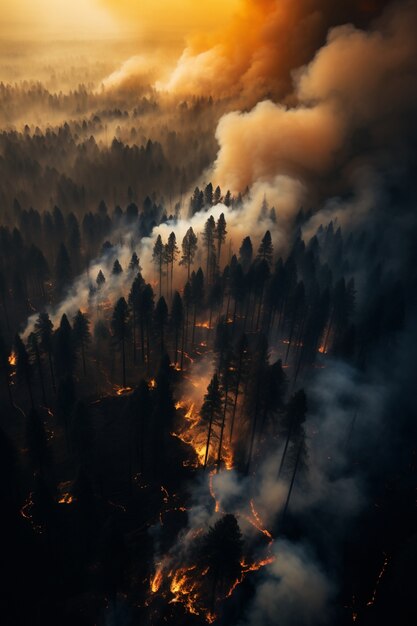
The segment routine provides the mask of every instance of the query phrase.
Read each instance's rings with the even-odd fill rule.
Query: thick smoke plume
[[[406,5],[394,10],[390,9],[370,32],[366,32],[347,25],[330,30],[326,44],[316,54],[310,64],[295,73],[295,97],[298,105],[289,108],[267,101],[261,102],[249,113],[232,112],[222,118],[216,131],[220,148],[213,175],[221,184],[234,189],[242,189],[260,180],[270,181],[278,174],[284,174],[315,183],[337,170],[351,174],[354,159],[363,157],[363,151],[370,165],[382,165],[392,158],[392,149],[401,156],[404,140],[417,99],[417,91],[413,77],[416,71],[417,45],[414,33],[417,22],[417,11],[415,5]]]

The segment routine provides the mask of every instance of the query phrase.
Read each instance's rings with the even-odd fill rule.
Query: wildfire
[[[235,590],[243,581],[245,577],[248,573],[257,571],[262,568],[274,562],[275,558],[276,557],[270,556],[266,558],[249,565],[243,559],[240,564],[242,569],[240,577],[234,582],[226,596],[228,598],[232,596]]]
[[[186,444],[191,446],[194,450],[197,456],[197,462],[196,467],[205,465],[204,464],[206,449],[206,442],[207,436],[205,431],[200,426],[200,417],[195,411],[195,403],[191,403],[188,409],[184,415],[184,423],[182,426],[180,431],[172,434]],[[185,410],[186,406],[185,402],[177,402],[175,406],[179,410],[181,409]]]
[[[42,526],[34,521],[33,516],[33,508],[35,504],[34,501],[34,492],[30,492],[29,495],[20,510],[20,515],[31,524],[33,531],[38,534],[42,534],[43,530]]]
[[[259,531],[267,537],[270,543],[274,540],[271,534],[267,529],[263,528],[263,524],[261,519],[258,513],[255,508],[253,500],[250,501],[250,506],[254,521],[251,522]]]
[[[9,365],[12,367],[15,367],[17,362],[16,352],[12,351],[8,358]]]
[[[163,580],[163,569],[161,564],[159,564],[156,571],[155,575],[151,578],[151,583],[150,585],[152,593],[157,593],[159,590],[162,584]]]
[[[67,504],[65,505],[71,504],[74,500],[73,496],[69,493],[64,493],[59,497],[58,502],[60,504]]]
[[[384,561],[384,562],[380,571],[378,575],[373,593],[371,599],[367,602],[367,606],[372,606],[375,602],[379,585],[385,573],[388,566],[389,560],[389,559],[386,555]]]
[[[120,396],[131,393],[133,390],[133,388],[131,387],[117,387],[116,389],[116,393],[119,397]]]
[[[195,325],[196,328],[201,328],[210,330],[211,328],[210,323],[207,321],[203,322],[197,323]]]

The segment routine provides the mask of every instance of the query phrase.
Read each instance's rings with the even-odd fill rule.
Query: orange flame
[[[8,358],[8,363],[9,361],[10,366],[15,367],[17,362],[16,352],[12,351]]]
[[[155,575],[151,578],[151,582],[150,585],[152,593],[157,593],[162,585],[163,579],[162,565],[160,564],[159,564],[156,571]]]

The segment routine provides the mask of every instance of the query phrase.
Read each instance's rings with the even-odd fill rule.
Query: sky
[[[25,0],[3,0],[0,15],[0,35],[4,38],[16,38],[34,40],[41,38],[84,38],[117,37],[127,33],[140,37],[170,32],[181,38],[206,28],[211,30],[230,17],[241,2],[238,0],[198,0],[110,0]]]

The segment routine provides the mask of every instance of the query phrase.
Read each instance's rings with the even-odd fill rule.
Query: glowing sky
[[[198,30],[212,29],[218,27],[233,14],[241,0],[72,0],[1,0],[0,21],[0,35],[10,37],[36,38],[46,36],[50,37],[93,38],[112,35],[117,36],[125,32],[143,36],[171,32],[182,37]]]

